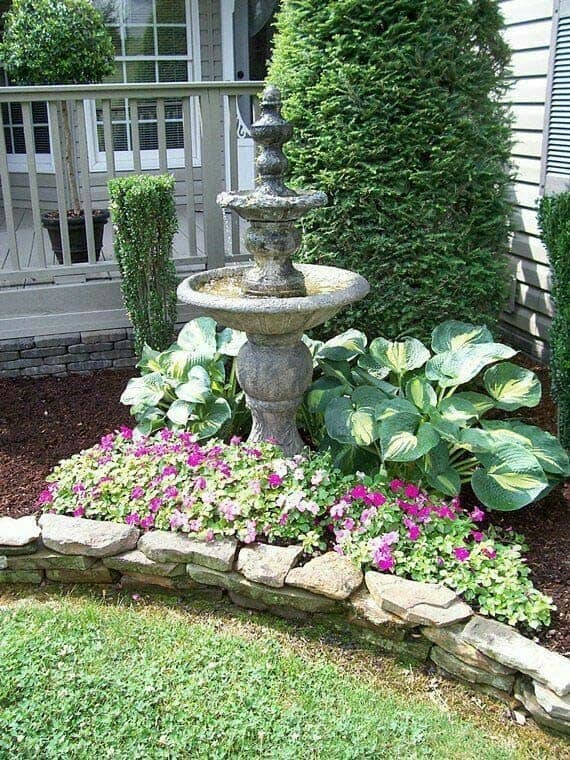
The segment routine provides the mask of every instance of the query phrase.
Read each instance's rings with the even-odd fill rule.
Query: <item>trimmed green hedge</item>
[[[174,198],[174,178],[169,175],[136,175],[128,177],[111,180],[109,186],[112,216],[116,232],[115,239],[115,252],[121,275],[121,288],[126,308],[134,329],[135,350],[139,357],[145,344],[158,351],[166,349],[172,341],[176,319],[176,293],[177,277],[172,255],[173,239],[178,227]]]
[[[552,273],[552,296],[556,306],[550,334],[552,391],[558,406],[558,430],[561,444],[570,450],[570,191],[556,196],[542,198],[539,208],[539,223],[543,240],[548,250]]]
[[[357,0],[284,0],[277,21],[277,32],[268,80],[283,89],[285,115],[296,126],[296,137],[287,147],[294,185],[316,186],[330,194],[331,206],[306,220],[303,260],[353,268],[371,280],[372,295],[335,319],[334,332],[356,324],[371,333],[393,337],[405,333],[426,339],[434,324],[449,318],[492,325],[504,302],[507,288],[506,261],[510,208],[505,194],[509,180],[510,124],[507,109],[497,101],[504,88],[509,51],[500,34],[502,21],[496,0],[379,0],[371,4]]]

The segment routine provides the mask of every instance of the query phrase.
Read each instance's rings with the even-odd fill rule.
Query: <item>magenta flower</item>
[[[198,490],[205,490],[207,487],[207,479],[201,476],[194,481],[194,488]]]
[[[41,505],[49,504],[53,502],[53,495],[49,489],[44,489],[39,495],[38,500],[38,504]]]
[[[386,497],[382,493],[378,492],[369,492],[365,498],[365,502],[370,505],[375,507],[379,507],[383,505],[386,501]]]
[[[159,497],[154,497],[150,500],[149,504],[149,508],[151,512],[155,513],[159,511],[162,505],[162,499]]]
[[[287,523],[289,516],[287,512],[282,512],[278,520],[279,525],[283,526]]]
[[[125,516],[125,523],[129,525],[138,525],[140,521],[140,517],[138,513],[134,512],[130,513]]]
[[[352,532],[355,526],[355,522],[352,518],[348,517],[350,518],[345,519],[343,523],[343,527],[344,529]]]
[[[461,562],[464,562],[469,559],[470,555],[470,551],[466,548],[462,547],[458,547],[453,550],[453,553],[456,559]]]
[[[484,536],[483,532],[475,530],[471,530],[471,535],[473,539],[476,543],[480,543],[484,538]]]
[[[497,555],[497,553],[495,549],[485,547],[482,551],[488,559],[495,559]]]
[[[143,497],[145,492],[143,488],[140,486],[136,486],[132,489],[130,497],[131,500],[135,500],[139,499]]]
[[[376,516],[377,512],[377,508],[373,506],[363,510],[360,516],[360,522],[364,524],[369,523],[372,518]]]
[[[171,430],[165,428],[161,430],[160,435],[161,439],[164,441],[170,441],[172,438],[174,434]]]
[[[105,451],[109,451],[113,450],[114,444],[114,434],[110,433],[100,438],[100,447]]]
[[[120,433],[121,437],[125,440],[132,440],[133,436],[133,430],[127,426],[123,425],[120,428]]]
[[[179,492],[176,486],[172,485],[169,485],[164,491],[164,496],[168,499],[176,499],[178,496]]]
[[[208,529],[205,534],[205,541],[210,542],[214,541],[215,537],[214,531],[212,529]]]
[[[283,478],[275,472],[274,472],[269,475],[268,479],[268,483],[271,488],[277,488],[283,484]]]
[[[154,522],[155,518],[153,514],[149,514],[140,521],[140,527],[144,530],[148,530],[154,526]]]
[[[84,494],[86,491],[86,487],[81,483],[76,483],[72,488],[72,492],[79,495]]]
[[[405,495],[407,498],[414,499],[418,497],[420,493],[420,489],[417,485],[409,484],[405,488]]]
[[[253,458],[257,459],[261,459],[263,455],[261,451],[259,449],[253,448],[247,448],[249,449],[245,449],[246,453]]]
[[[409,527],[408,532],[408,536],[409,540],[414,541],[418,540],[419,537],[421,533],[420,527],[417,525],[413,525]]]
[[[231,444],[229,445],[238,445],[241,443],[242,439],[240,436],[232,436],[229,443]]]
[[[390,483],[389,485],[390,489],[394,492],[396,492],[402,489],[405,485],[404,481],[397,479],[393,479]]]
[[[456,520],[456,515],[454,511],[447,505],[443,505],[437,509],[437,514],[442,518],[447,518],[452,520]]]
[[[389,547],[379,547],[374,553],[373,558],[373,562],[380,571],[387,572],[392,571],[395,566],[395,561]]]
[[[352,499],[365,499],[368,493],[366,487],[362,485],[357,485],[350,490],[349,495]]]
[[[81,505],[80,505],[72,513],[74,517],[84,517],[85,515],[85,507]]]
[[[187,459],[187,464],[192,467],[197,467],[203,463],[206,457],[202,451],[198,450],[190,453]]]
[[[167,477],[172,475],[176,476],[178,473],[178,469],[173,465],[168,465],[163,468],[162,473],[162,477]]]
[[[485,513],[483,510],[476,506],[472,511],[470,514],[472,521],[477,523],[478,522],[482,522],[485,518]]]

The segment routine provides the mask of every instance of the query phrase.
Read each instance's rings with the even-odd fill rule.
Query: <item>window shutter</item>
[[[570,188],[570,0],[560,0],[558,20],[552,66],[550,100],[547,125],[545,165],[545,192],[550,194]]]

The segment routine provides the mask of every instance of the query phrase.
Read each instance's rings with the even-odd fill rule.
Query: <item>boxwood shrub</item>
[[[372,295],[335,319],[334,331],[364,324],[369,332],[393,338],[403,333],[426,339],[432,324],[450,318],[492,325],[505,298],[509,207],[505,192],[509,179],[510,122],[507,109],[501,102],[510,51],[501,36],[502,20],[496,0],[379,0],[371,4],[357,0],[284,0],[276,22],[277,30],[268,79],[283,90],[285,115],[296,126],[296,138],[287,147],[294,184],[323,188],[331,198],[330,207],[306,220],[304,260],[349,267],[370,278]]]

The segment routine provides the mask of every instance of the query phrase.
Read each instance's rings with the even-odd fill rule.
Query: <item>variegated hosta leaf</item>
[[[495,343],[486,343],[482,344],[468,344],[456,350],[445,352],[432,357],[426,364],[426,376],[428,380],[437,381],[441,388],[452,387],[466,383],[473,379],[484,367],[499,360],[510,358],[516,354],[515,350],[503,344]]]
[[[419,419],[421,415],[416,406],[406,399],[399,397],[387,400],[380,404],[377,410],[377,419],[381,420],[385,420],[395,415],[402,414],[402,413],[410,415]]]
[[[454,445],[459,445],[461,441],[461,430],[458,425],[448,420],[444,419],[438,411],[434,411],[430,413],[429,418],[430,422],[437,431],[443,440]]]
[[[409,400],[419,409],[425,413],[437,406],[437,394],[430,384],[423,377],[415,377],[408,381],[405,391],[406,397]]]
[[[516,420],[511,421],[486,421],[482,423],[486,432],[496,440],[497,444],[512,442],[521,445],[535,456],[546,473],[559,476],[561,478],[568,476],[570,467],[568,454],[561,445],[556,437],[538,427],[525,424]]]
[[[332,400],[327,407],[325,413],[325,424],[328,435],[333,439],[344,444],[363,446],[369,446],[378,438],[380,430],[375,414],[374,408],[364,406],[355,408],[350,398],[343,397]]]
[[[389,375],[390,371],[389,367],[380,363],[369,354],[364,355],[359,357],[357,361],[357,366],[364,371],[375,380],[382,381]]]
[[[351,398],[353,405],[357,408],[366,407],[377,412],[380,406],[390,398],[378,388],[367,386],[358,386],[352,393]]]
[[[185,380],[193,364],[192,354],[175,343],[168,349],[160,354],[157,360],[160,367],[160,371],[169,378],[180,381]]]
[[[432,333],[432,341],[431,345],[434,352],[441,353],[458,349],[465,345],[472,344],[493,343],[493,337],[487,327],[454,320],[449,320],[435,327]]]
[[[211,396],[206,403],[195,407],[193,417],[192,432],[200,439],[208,438],[216,434],[222,426],[231,416],[231,409],[227,401],[222,398],[215,398]]]
[[[426,363],[430,356],[428,349],[418,340],[414,338],[407,338],[403,341],[389,341],[383,338],[377,338],[371,342],[369,351],[371,356],[375,360],[381,365],[387,367],[392,371],[399,375],[405,372],[420,368]]]
[[[130,413],[138,419],[137,424],[134,430],[135,434],[135,438],[148,435],[157,430],[165,426],[165,415],[164,411],[157,407],[148,407],[135,412],[135,406]]]
[[[346,361],[323,361],[319,363],[324,376],[333,378],[342,383],[348,386],[352,386],[352,376],[350,364]]]
[[[331,361],[349,361],[358,355],[363,354],[367,344],[367,339],[365,334],[355,329],[350,329],[345,332],[329,340],[322,345],[317,354],[317,359],[325,359]]]
[[[403,413],[394,415],[383,421],[380,428],[380,441],[383,459],[387,461],[409,462],[417,460],[438,444],[440,440],[438,433],[429,423],[422,423],[417,416]]]
[[[191,365],[198,364],[205,364],[214,359],[217,350],[216,333],[216,323],[213,319],[206,317],[201,317],[192,320],[183,327],[178,336],[177,341],[178,345],[189,353]]]
[[[350,474],[358,472],[372,473],[378,471],[378,458],[376,454],[358,446],[346,444],[341,444],[333,439],[326,437],[321,443],[320,450],[330,451],[333,458],[333,465],[345,473]]]
[[[454,393],[454,399],[464,399],[470,402],[476,410],[479,417],[480,417],[495,406],[494,401],[484,394],[470,391],[463,391],[465,392]]]
[[[205,403],[211,392],[211,384],[209,374],[202,366],[197,365],[190,369],[187,381],[178,385],[175,392],[178,398],[186,402],[195,403]]]
[[[535,407],[541,400],[541,385],[536,375],[532,372],[509,362],[503,362],[486,370],[484,377],[484,384],[488,393],[495,401],[498,408],[506,410],[515,410],[521,407]]]
[[[458,394],[444,400],[439,404],[438,409],[444,419],[461,427],[465,427],[472,421],[478,417],[478,412],[474,405],[467,399]]]
[[[160,366],[158,360],[160,353],[151,348],[148,344],[145,344],[143,348],[141,358],[136,365],[137,368],[141,369],[143,375],[152,372],[160,371]]]
[[[332,400],[341,396],[350,391],[350,388],[336,379],[328,377],[320,377],[310,386],[306,399],[308,408],[313,413],[324,413],[328,405]]]
[[[120,398],[121,403],[129,406],[138,405],[142,405],[152,407],[157,406],[163,397],[166,389],[166,384],[162,376],[159,372],[154,372],[143,376],[130,379]]]
[[[184,400],[176,399],[170,406],[166,415],[173,424],[180,427],[185,427],[194,410],[195,405]]]
[[[313,360],[313,366],[317,366],[317,354],[324,344],[323,341],[314,340],[305,334],[303,334],[302,338],[302,342],[306,345],[310,352]]]
[[[226,356],[236,357],[243,344],[247,341],[247,337],[245,333],[240,331],[229,328],[226,328],[216,335],[216,341],[217,353]]]
[[[461,486],[461,481],[458,472],[451,467],[449,461],[449,454],[448,447],[444,441],[440,441],[440,443],[428,452],[421,460],[421,468],[425,477],[430,485],[439,492],[449,496],[455,496],[459,493]]]
[[[471,484],[476,497],[488,508],[503,511],[516,510],[533,502],[548,486],[548,480],[537,458],[521,446],[509,443],[500,445],[492,454],[479,454],[478,459],[482,466],[473,473]]]

